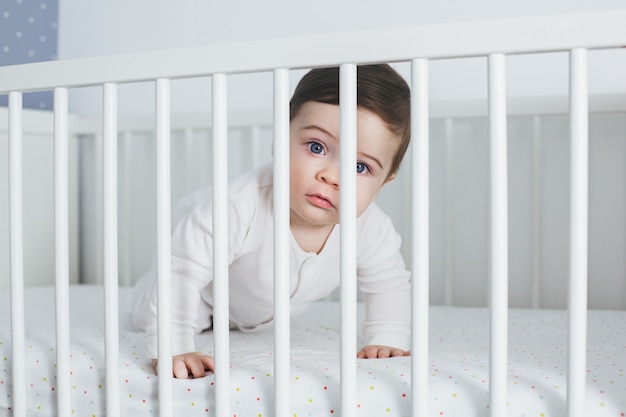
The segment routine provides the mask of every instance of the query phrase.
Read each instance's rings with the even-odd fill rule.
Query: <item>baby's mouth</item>
[[[313,194],[315,195],[307,195],[308,200],[314,205],[318,207],[327,209],[331,208],[335,208],[332,202],[326,197],[322,195],[318,194]]]

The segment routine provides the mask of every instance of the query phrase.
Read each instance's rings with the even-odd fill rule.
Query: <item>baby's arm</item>
[[[360,358],[382,358],[409,355],[410,344],[410,315],[411,311],[410,288],[410,273],[406,268],[400,252],[400,237],[395,231],[389,218],[373,205],[374,210],[369,211],[369,216],[360,218],[363,224],[360,230],[364,235],[360,240],[357,266],[360,288],[363,293],[365,308],[365,320],[363,324],[363,339],[365,347],[356,354]]]
[[[197,378],[204,377],[206,374],[214,371],[214,361],[213,357],[204,354],[200,352],[192,352],[173,356],[172,361],[172,366],[173,376],[178,379]],[[154,370],[158,375],[158,360],[153,358],[152,362]]]

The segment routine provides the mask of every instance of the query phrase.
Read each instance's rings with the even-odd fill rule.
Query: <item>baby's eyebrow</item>
[[[375,157],[365,153],[361,152],[360,154],[367,158],[372,160],[382,169],[384,169],[380,161],[376,158]]]
[[[336,136],[327,130],[317,125],[310,125],[300,128],[303,130],[317,130],[331,137],[336,140]]]

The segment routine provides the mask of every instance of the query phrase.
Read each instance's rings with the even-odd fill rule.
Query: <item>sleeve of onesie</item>
[[[363,324],[364,345],[382,345],[394,347],[406,350],[410,350],[410,274],[399,251],[401,242],[401,238],[396,232],[390,219],[376,206],[372,205],[368,211],[374,212],[360,218],[358,241],[359,248],[357,263],[357,273],[359,278],[360,288],[363,293],[366,312],[365,320]]]
[[[171,263],[172,337],[172,355],[195,351],[194,337],[197,332],[198,312],[201,300],[201,290],[213,281],[213,258],[212,202],[209,197],[200,202],[196,202],[186,215],[182,216],[172,231]],[[148,296],[146,312],[147,357],[157,358],[156,274],[154,274]],[[229,264],[231,263],[241,236],[245,235],[243,222],[235,201],[229,202]]]

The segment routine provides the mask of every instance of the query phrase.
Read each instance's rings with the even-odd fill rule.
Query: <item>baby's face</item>
[[[340,151],[340,106],[315,102],[306,102],[290,122],[290,185],[291,223],[314,226],[339,223],[339,215],[340,203],[339,199]],[[384,184],[395,176],[388,177],[393,158],[400,146],[400,137],[392,133],[380,117],[368,110],[357,108],[357,164],[355,168],[357,172],[357,215],[360,216],[374,199]]]

